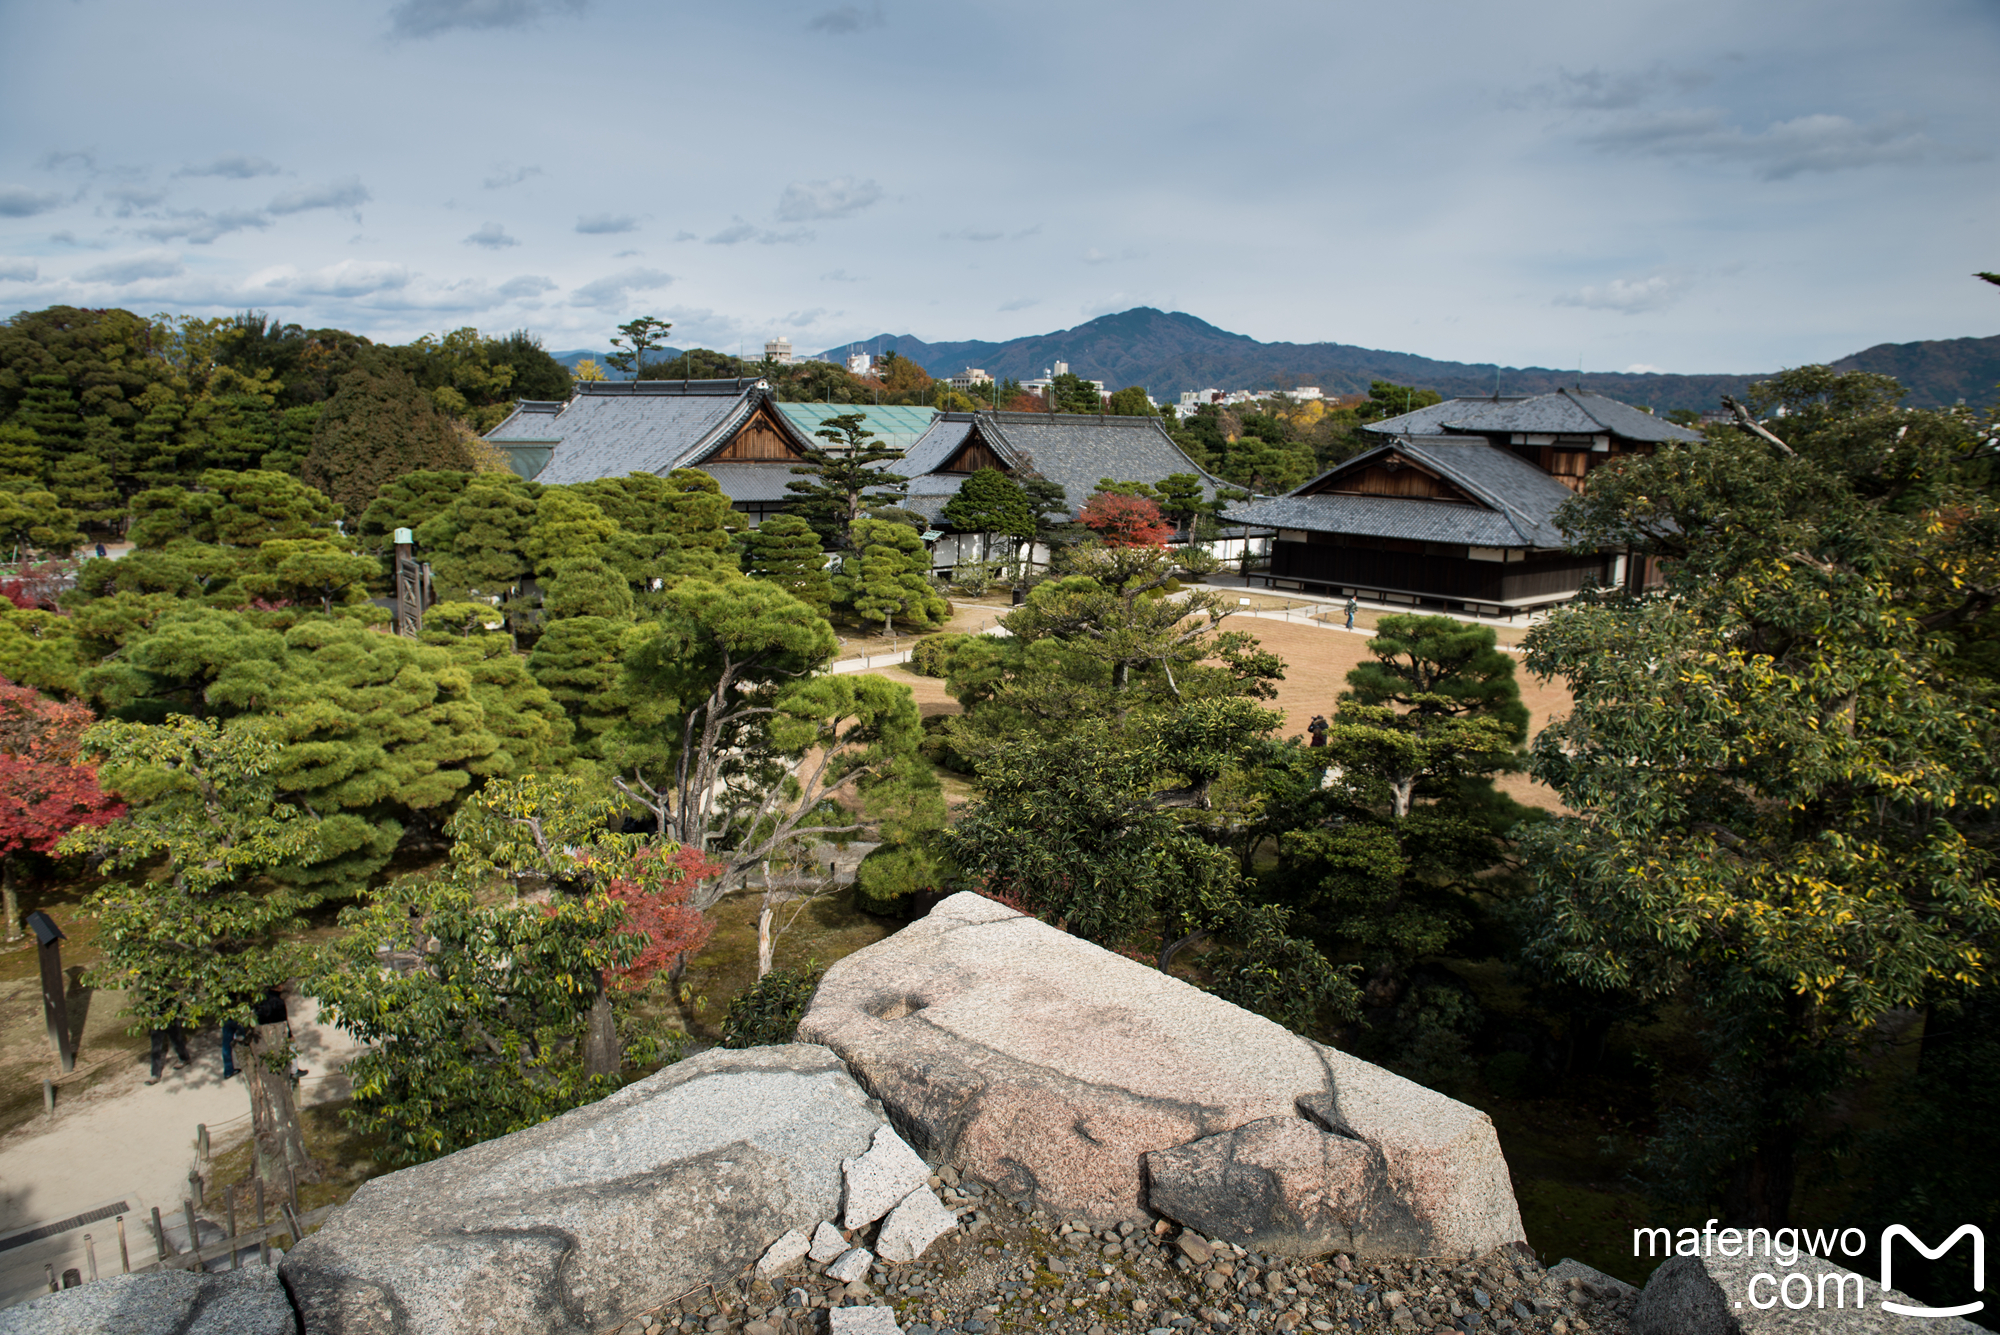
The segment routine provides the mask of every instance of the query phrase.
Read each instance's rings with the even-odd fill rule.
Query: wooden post
[[[268,1236],[264,1231],[266,1216],[264,1182],[260,1177],[255,1183],[255,1203],[259,1238],[260,1258],[263,1265],[268,1267],[270,1261]]]
[[[188,1240],[187,1253],[197,1259],[194,1268],[198,1271],[203,1269],[198,1256],[200,1245],[194,1203],[191,1198],[184,1198],[183,1211]]]
[[[95,1282],[99,1277],[95,1253],[93,1234],[85,1233],[84,1238],[88,1271],[90,1281]]]
[[[197,1127],[196,1145],[199,1159],[205,1163],[210,1156],[210,1136],[205,1123],[200,1123]]]
[[[292,1207],[295,1211],[299,1205],[297,1174],[293,1166],[287,1163],[288,1196]]]
[[[169,1245],[165,1236],[160,1214],[159,1208],[155,1205],[151,1210],[151,1217],[157,1251],[157,1260],[164,1262],[169,1254]]]
[[[59,1291],[60,1286],[51,1263],[45,1263],[45,1272],[47,1276],[48,1292],[54,1293]]]
[[[131,1274],[130,1258],[124,1218],[122,1214],[116,1217],[116,1222],[122,1273]]]
[[[44,1079],[42,1083],[43,1087],[46,1118],[52,1119],[55,1111],[55,1085],[52,1080]]]
[[[194,1205],[198,1207],[205,1207],[205,1185],[198,1169],[190,1169],[188,1176],[190,1191],[190,1197]]]
[[[64,1073],[74,1071],[75,1056],[69,1032],[65,985],[61,962],[60,944],[64,935],[46,913],[38,911],[28,916],[27,924],[36,934],[47,1031]]]
[[[231,1263],[229,1267],[233,1270],[240,1269],[240,1250],[237,1243],[236,1202],[236,1189],[232,1187],[225,1192],[227,1229],[231,1245]]]

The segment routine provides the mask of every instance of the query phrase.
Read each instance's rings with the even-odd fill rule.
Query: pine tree
[[[120,521],[125,507],[116,487],[113,471],[106,463],[91,454],[78,453],[59,460],[47,471],[48,484],[60,503],[75,514],[79,524],[107,529]]]
[[[950,603],[933,589],[929,581],[930,560],[920,535],[902,524],[864,518],[853,525],[853,538],[858,551],[847,558],[846,567],[835,583],[838,601],[864,619],[884,618],[884,634],[893,633],[898,615],[909,629],[928,629],[943,623],[950,615]]]
[[[791,468],[801,478],[787,484],[787,490],[798,497],[790,509],[808,522],[834,551],[853,548],[852,528],[870,506],[895,503],[906,495],[908,478],[887,471],[885,464],[904,455],[875,438],[863,425],[864,414],[852,413],[827,418],[816,435],[829,443],[803,452],[804,462]]]
[[[23,425],[0,425],[0,486],[22,488],[40,482],[44,476],[44,453],[34,432]]]
[[[575,726],[575,743],[580,753],[593,758],[600,756],[600,737],[624,718],[627,698],[621,689],[622,664],[628,640],[645,634],[647,629],[625,621],[596,616],[574,616],[552,622],[527,658],[527,669],[560,707]]]
[[[475,474],[469,471],[421,469],[406,473],[382,485],[361,516],[357,531],[370,546],[387,541],[397,527],[415,530],[448,508],[477,476],[486,485],[505,483],[502,474]],[[519,488],[532,499],[539,495],[539,487],[520,479]]]
[[[359,517],[385,483],[416,469],[471,470],[475,464],[466,442],[449,418],[439,412],[415,381],[401,372],[357,370],[342,378],[338,391],[324,405],[313,430],[312,442],[298,470],[305,481],[334,497],[350,517]]]
[[[415,536],[433,566],[435,582],[439,589],[456,597],[505,595],[532,570],[524,549],[536,519],[536,501],[525,489],[481,476],[443,510],[417,529]]]
[[[618,531],[618,525],[587,499],[567,487],[551,487],[543,492],[536,503],[535,521],[522,549],[538,575],[548,576],[558,562],[583,557],[600,557]]]
[[[995,468],[982,468],[966,478],[955,495],[943,507],[942,518],[958,531],[965,533],[998,534],[1016,539],[1025,539],[1034,535],[1035,517],[1026,492],[1007,475]]]
[[[746,560],[749,576],[778,585],[823,616],[829,614],[832,598],[832,580],[826,569],[826,558],[818,534],[804,520],[790,513],[770,516],[745,536]]]
[[[545,616],[552,620],[588,616],[626,622],[633,620],[634,602],[626,577],[597,556],[587,555],[556,561],[544,586],[543,607]]]

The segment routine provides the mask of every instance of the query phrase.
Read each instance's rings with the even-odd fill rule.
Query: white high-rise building
[[[954,390],[963,392],[978,386],[993,384],[994,377],[983,369],[968,367],[963,371],[951,377],[949,383]]]
[[[871,373],[873,362],[873,358],[868,354],[856,351],[850,354],[846,360],[847,370],[852,374],[859,376],[865,376]]]
[[[766,360],[782,365],[793,365],[794,359],[792,345],[788,339],[781,337],[769,340],[764,345],[764,355]]]

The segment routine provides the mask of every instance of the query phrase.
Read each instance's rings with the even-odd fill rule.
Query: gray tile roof
[[[488,438],[497,442],[528,439],[560,441],[536,480],[546,484],[566,484],[643,472],[662,474],[690,465],[720,443],[769,397],[764,381],[746,380],[581,382],[567,405],[524,401]],[[811,440],[780,413],[780,423],[795,434],[801,447]]]
[[[1102,478],[1156,484],[1173,473],[1192,473],[1202,481],[1206,495],[1231,485],[1200,468],[1173,443],[1156,418],[1036,413],[982,412],[944,414],[910,451],[897,470],[912,478],[912,495],[932,494],[936,484],[928,475],[948,461],[977,424],[983,437],[1012,469],[1032,471],[1062,486],[1073,511],[1080,508]]]
[[[1428,434],[1444,431],[1481,434],[1612,434],[1635,442],[1697,442],[1700,434],[1600,394],[1564,388],[1549,394],[1521,397],[1454,399],[1366,426],[1368,431],[1379,435]]]
[[[1229,522],[1345,533],[1365,536],[1490,546],[1556,548],[1566,544],[1552,517],[1572,493],[1559,482],[1512,452],[1481,439],[1439,434],[1404,438],[1357,456],[1284,497],[1230,507],[1222,517]],[[1480,501],[1484,507],[1424,498],[1323,495],[1307,495],[1326,478],[1358,467],[1389,453],[1399,453],[1428,466]]]
[[[799,478],[791,470],[793,465],[781,462],[742,462],[728,461],[702,465],[701,470],[714,478],[722,492],[734,502],[768,502],[796,499],[787,490],[787,484]]]

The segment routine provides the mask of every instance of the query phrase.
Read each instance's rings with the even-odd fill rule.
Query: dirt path
[[[45,1282],[44,1264],[85,1269],[84,1233],[94,1236],[99,1275],[120,1273],[115,1224],[109,1217],[19,1245],[7,1245],[24,1230],[64,1221],[97,1208],[124,1203],[128,1245],[136,1265],[153,1259],[143,1221],[155,1206],[170,1220],[178,1216],[196,1156],[197,1126],[207,1125],[213,1154],[220,1154],[248,1136],[248,1095],[242,1080],[222,1080],[219,1043],[211,1031],[190,1041],[191,1062],[181,1070],[170,1066],[157,1086],[146,1086],[147,1053],[144,1047],[112,1053],[95,1082],[60,1100],[53,1120],[38,1117],[0,1138],[0,1307],[32,1297]],[[298,1086],[301,1106],[347,1098],[352,1091],[340,1069],[356,1048],[344,1032],[317,1024],[317,1002],[305,998],[293,1002],[293,1030],[301,1064],[309,1073]],[[115,1012],[116,994],[99,994],[97,1003]],[[87,1041],[79,1067],[95,1056]]]

